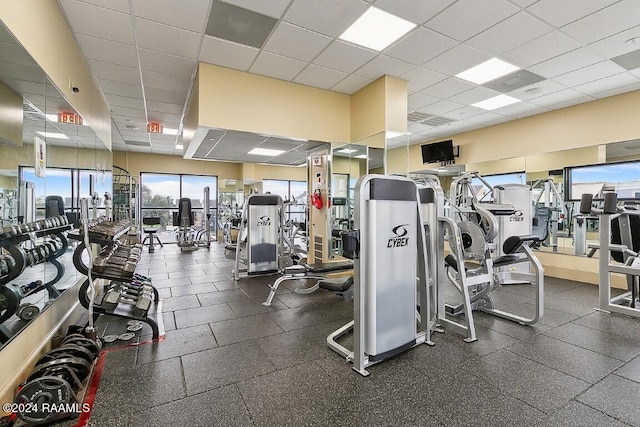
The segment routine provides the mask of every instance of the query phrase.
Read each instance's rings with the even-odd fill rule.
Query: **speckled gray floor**
[[[452,332],[434,336],[435,346],[421,346],[369,369],[372,375],[365,379],[354,373],[341,357],[327,349],[326,335],[353,318],[353,305],[323,290],[310,295],[292,294],[290,282],[282,285],[272,307],[261,306],[274,277],[231,280],[232,263],[224,257],[222,245],[214,244],[211,248],[183,254],[172,244],[144,256],[137,271],[152,277],[164,300],[165,341],[109,351],[90,422],[92,426],[241,426],[307,425],[358,426],[382,425],[511,426],[640,426],[640,320],[593,311],[597,301],[597,287],[576,282],[546,278],[545,320],[531,328],[480,313],[476,315],[478,341],[469,345]],[[527,285],[503,286],[496,299],[514,310],[533,310],[533,292]],[[126,327],[123,321],[104,319],[99,322],[101,334],[122,333]],[[147,325],[134,340],[143,342],[151,337]]]

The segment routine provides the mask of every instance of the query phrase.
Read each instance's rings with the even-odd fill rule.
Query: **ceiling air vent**
[[[125,140],[126,145],[137,146],[149,147],[150,145],[151,144],[147,141],[137,141]]]
[[[23,110],[24,120],[37,121],[44,121],[44,114],[36,107],[32,103],[25,99],[23,103]]]
[[[421,121],[420,123],[428,125],[434,127],[440,126],[454,122],[455,120],[440,116],[433,116],[429,118],[429,119]]]
[[[236,43],[257,48],[261,48],[277,22],[277,19],[248,10],[231,4],[218,1],[214,1],[211,10],[208,22],[205,30],[205,34]]]
[[[633,70],[640,67],[640,49],[638,49],[610,59],[627,70]]]
[[[407,117],[409,122],[420,122],[433,116],[431,115],[416,111],[412,111],[414,112],[409,113]]]

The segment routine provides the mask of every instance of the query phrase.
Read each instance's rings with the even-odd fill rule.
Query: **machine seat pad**
[[[353,286],[353,277],[350,277],[345,280],[341,281],[331,280],[322,280],[318,281],[318,286],[323,289],[325,289],[334,292],[345,292]]]
[[[521,248],[523,244],[530,242],[537,244],[540,240],[539,236],[535,235],[524,235],[520,236],[511,236],[506,239],[503,245],[503,251],[506,255],[515,253]]]
[[[312,264],[308,264],[304,267],[306,267],[308,272],[317,273],[322,273],[343,270],[353,269],[353,261],[342,261],[340,262],[320,263]]]
[[[306,267],[302,265],[295,265],[287,267],[284,270],[284,274],[289,275],[295,275],[304,274],[308,271]]]
[[[510,254],[508,255],[504,255],[497,258],[493,260],[493,266],[494,268],[499,267],[503,265],[511,263],[516,260],[521,258],[521,257],[515,254]]]

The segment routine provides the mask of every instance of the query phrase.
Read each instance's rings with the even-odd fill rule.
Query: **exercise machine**
[[[580,205],[580,212],[584,214],[594,214],[599,216],[599,244],[589,244],[590,251],[588,256],[592,257],[599,249],[599,311],[623,314],[635,317],[640,317],[640,292],[639,288],[640,276],[640,211],[632,209],[617,207],[617,194],[612,192],[606,192],[604,196],[603,209],[592,209],[593,194],[583,194]],[[627,291],[616,297],[612,297],[611,286],[611,273],[623,274],[626,278],[627,284]],[[612,259],[618,263],[613,265]]]
[[[543,180],[538,180],[533,183],[531,187],[533,199],[532,206],[534,210],[532,226],[532,234],[538,235],[543,242],[543,245],[552,248],[554,253],[558,251],[558,234],[561,217],[564,218],[563,205],[563,199],[552,178],[548,178]]]
[[[431,282],[429,278],[425,227],[419,203],[418,189],[415,182],[408,178],[398,176],[364,175],[357,181],[355,193],[355,229],[343,234],[343,248],[346,254],[354,257],[354,319],[328,336],[327,341],[329,347],[352,363],[355,371],[364,376],[370,375],[366,368],[420,344],[429,343],[434,324],[430,307]],[[340,344],[337,340],[353,331],[353,352]]]
[[[201,229],[195,232],[195,241],[198,246],[206,246],[209,250],[211,243],[211,225],[210,194],[210,189],[208,186],[203,189],[203,207],[202,224]]]
[[[198,247],[192,227],[194,223],[194,216],[192,210],[191,198],[180,198],[178,202],[178,211],[176,215],[174,212],[173,221],[173,225],[179,227],[179,230],[177,234],[177,243],[181,250],[181,251],[185,250],[189,251],[196,250]]]
[[[269,194],[251,194],[246,198],[243,208],[237,244],[235,248],[235,266],[232,273],[234,279],[239,280],[242,276],[275,273],[281,270],[280,261],[282,253],[282,235],[283,201],[280,196]]]

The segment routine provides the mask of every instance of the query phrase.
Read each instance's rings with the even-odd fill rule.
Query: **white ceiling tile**
[[[479,51],[463,44],[458,45],[435,58],[423,64],[424,67],[447,75],[455,75],[487,60],[491,59],[491,55]]]
[[[448,100],[441,100],[435,103],[421,108],[417,111],[427,114],[448,116],[446,113],[462,108],[464,105],[459,103]]]
[[[338,37],[358,18],[367,10],[368,5],[357,0],[340,0],[322,1],[294,0],[283,18],[286,21],[318,32],[333,37]]]
[[[99,85],[105,94],[113,94],[122,96],[135,97],[142,98],[142,87],[138,84],[132,84],[104,79],[99,79]]]
[[[519,12],[472,38],[467,41],[466,44],[479,50],[498,56],[504,52],[510,50],[552,31],[552,27],[536,18],[524,12]]]
[[[501,93],[492,89],[480,86],[476,86],[476,87],[472,89],[451,97],[450,100],[457,102],[461,104],[468,105],[496,96],[500,95]]]
[[[139,73],[137,68],[122,66],[105,62],[93,60],[87,60],[90,66],[97,78],[119,81],[131,84],[138,85],[140,84],[140,80]]]
[[[332,40],[331,38],[315,32],[284,22],[280,22],[275,29],[264,46],[264,50],[307,62],[316,57]]]
[[[190,80],[150,71],[143,70],[142,75],[145,88],[156,88],[178,92],[182,92],[186,93],[189,89],[191,83]]]
[[[249,70],[249,72],[288,81],[292,80],[307,64],[306,62],[296,60],[286,57],[267,52],[262,52],[255,61]]]
[[[480,124],[496,122],[505,118],[501,115],[493,112],[484,112],[484,113],[463,119],[466,121],[475,124]]]
[[[125,13],[129,13],[130,11],[129,4],[129,0],[82,0],[83,2],[110,9]]]
[[[461,80],[454,77],[452,77],[437,83],[422,90],[423,93],[439,98],[446,99],[466,91],[473,89],[478,86]]]
[[[581,97],[570,100],[564,102],[560,102],[556,104],[554,104],[551,108],[555,110],[572,106],[595,100],[595,98],[590,96],[584,96],[582,97]]]
[[[466,106],[449,112],[448,111],[447,116],[453,119],[461,120],[478,115],[483,114],[486,110],[470,106]]]
[[[530,101],[532,103],[543,106],[553,106],[557,104],[578,99],[583,99],[585,95],[575,90],[571,89],[567,89],[536,98]]]
[[[112,106],[112,114],[131,118],[132,119],[139,119],[146,120],[146,115],[144,110],[124,107],[118,106]]]
[[[186,98],[186,92],[178,92],[151,87],[145,87],[145,96],[147,101],[155,101],[168,103],[173,104],[177,104],[184,105]]]
[[[186,79],[190,79],[195,70],[197,63],[196,61],[148,50],[144,49],[139,49],[140,60],[142,69],[177,76]]]
[[[408,110],[411,111],[417,110],[424,107],[435,103],[441,100],[441,99],[421,93],[422,92],[416,92],[409,95],[408,98]]]
[[[73,31],[78,33],[122,43],[133,45],[134,41],[132,27],[131,18],[129,13],[123,13],[75,0],[60,0],[60,4],[71,25]]]
[[[459,43],[448,37],[443,36],[423,27],[418,27],[413,31],[389,48],[384,51],[386,55],[402,60],[409,63],[419,65],[443,53]]]
[[[196,59],[198,55],[198,50],[200,43],[201,35],[193,32],[180,29],[144,19],[136,18],[135,20],[137,41],[139,47],[190,59]]]
[[[625,69],[616,64],[611,61],[605,60],[605,61],[582,68],[553,78],[553,80],[566,86],[573,86],[587,83],[592,81],[622,73],[626,71]]]
[[[334,91],[350,95],[356,92],[366,86],[373,81],[370,79],[354,75],[350,75],[330,89]]]
[[[629,92],[631,91],[640,90],[640,81],[636,81],[636,82],[629,85],[608,90],[607,90],[591,95],[598,99],[616,95],[623,93]]]
[[[512,3],[523,8],[525,8],[540,0],[508,0]]]
[[[258,1],[254,0],[223,0],[224,2],[236,5],[242,8],[276,18],[280,18],[286,9],[290,2],[290,0],[262,0]]]
[[[541,106],[527,102],[518,102],[513,104],[493,110],[495,113],[503,115],[510,116],[527,112],[538,110]]]
[[[637,0],[623,0],[563,27],[562,31],[580,42],[587,44],[607,37],[611,35],[628,29],[637,26],[640,21],[640,6]]]
[[[417,67],[400,76],[402,78],[408,80],[408,91],[416,92],[434,84],[447,78],[447,76],[421,67]]]
[[[341,71],[351,73],[364,64],[376,56],[376,52],[336,40],[325,49],[313,62],[314,64]]]
[[[384,75],[389,75],[397,77],[416,67],[415,65],[407,63],[397,59],[381,54],[377,56],[357,70],[356,69],[355,74],[361,76],[374,80]]]
[[[131,108],[144,109],[144,103],[142,102],[142,98],[133,98],[126,96],[115,95],[107,93],[105,96],[111,107],[124,107]]]
[[[407,127],[407,131],[411,134],[415,134],[426,131],[433,128],[433,126],[425,125],[427,124],[409,122]]]
[[[527,8],[527,11],[532,13],[547,22],[556,27],[561,27],[569,23],[577,20],[614,3],[619,0],[564,0],[560,1],[556,0],[540,0],[539,2]]]
[[[618,88],[627,86],[638,82],[638,79],[630,73],[626,72],[602,78],[583,84],[576,86],[575,89],[587,95],[592,95]]]
[[[188,4],[171,0],[133,0],[133,9],[135,16],[187,30],[199,33],[203,33],[208,14],[211,0],[189,0]]]
[[[247,46],[237,44],[212,37],[205,36],[201,52],[199,58],[200,61],[235,69],[246,71],[259,53],[258,49]]]
[[[294,82],[324,89],[328,89],[332,87],[347,76],[349,74],[311,64],[306,68],[295,78]]]
[[[517,119],[527,117],[551,111],[551,108],[545,107],[538,107],[537,109],[526,111],[519,113],[512,114],[508,115],[513,119]]]
[[[630,29],[600,40],[588,45],[589,49],[601,55],[605,58],[611,58],[636,50],[640,48],[640,26],[635,27]],[[627,42],[632,39],[636,39],[636,42]]]
[[[602,58],[585,48],[580,48],[535,65],[528,68],[528,70],[546,78],[550,78],[603,61]]]
[[[93,59],[114,64],[137,68],[138,64],[136,54],[135,46],[110,41],[85,35],[77,34],[76,36],[79,44],[85,57],[89,59]]]
[[[566,89],[566,87],[552,80],[545,80],[526,86],[510,92],[508,94],[519,99],[526,100],[534,99],[538,97],[543,96]]]
[[[509,62],[522,68],[526,68],[576,49],[578,49],[581,45],[558,31],[553,31],[502,54],[501,58]]]
[[[481,32],[510,16],[518,12],[519,8],[503,0],[485,0],[481,1],[473,0],[460,0],[426,23],[427,27],[460,41],[464,41]]]
[[[167,113],[179,115],[182,113],[184,105],[182,104],[170,104],[165,102],[147,101],[147,107],[150,117],[152,112]]]
[[[456,0],[431,0],[427,1],[421,0],[405,0],[401,1],[395,0],[377,0],[374,5],[376,7],[391,13],[404,19],[420,25],[427,21],[452,4]]]

